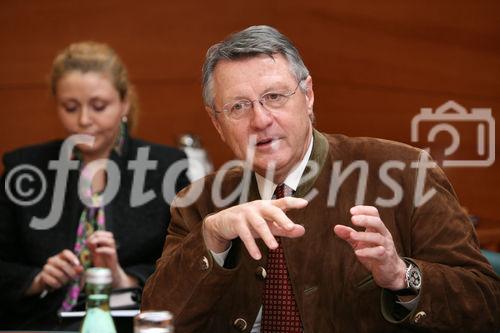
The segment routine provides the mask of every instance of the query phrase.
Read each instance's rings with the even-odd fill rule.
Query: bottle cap
[[[86,278],[86,283],[97,284],[111,284],[112,280],[111,270],[107,268],[95,267],[86,270],[85,276]]]

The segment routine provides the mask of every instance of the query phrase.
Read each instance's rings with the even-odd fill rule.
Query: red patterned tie
[[[279,245],[276,250],[270,250],[268,255],[267,272],[264,289],[263,298],[262,333],[291,332],[302,332],[302,326],[291,283],[289,279],[284,253],[280,238],[276,237]],[[284,184],[279,184],[274,193],[274,197],[277,199],[292,195],[292,190]]]

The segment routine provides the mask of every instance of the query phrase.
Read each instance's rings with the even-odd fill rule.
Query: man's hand
[[[378,211],[374,206],[355,206],[350,209],[352,216],[351,220],[354,225],[364,227],[366,230],[358,232],[349,227],[342,225],[335,225],[334,230],[335,234],[349,243],[352,247],[358,259],[372,274],[375,281],[380,287],[392,290],[400,290],[406,288],[405,279],[406,266],[403,260],[399,256],[395,248],[392,236],[380,218]]]
[[[286,197],[275,200],[258,200],[231,207],[209,216],[205,220],[203,226],[203,235],[208,249],[214,252],[219,253],[224,251],[229,247],[231,240],[239,237],[243,242],[250,255],[257,260],[261,259],[261,254],[255,241],[256,238],[262,238],[266,245],[271,249],[277,248],[278,244],[274,236],[279,236],[293,238],[302,236],[305,232],[304,227],[291,221],[286,215],[285,212],[290,209],[299,209],[305,207],[308,203],[305,199],[290,197]]]

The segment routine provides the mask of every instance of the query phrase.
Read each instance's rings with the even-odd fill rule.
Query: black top
[[[55,199],[56,203],[63,200],[60,218],[54,219],[55,225],[45,230],[38,230],[29,225],[33,217],[45,219],[53,207],[53,198],[57,171],[53,167],[49,167],[50,161],[58,160],[62,141],[54,141],[48,143],[22,148],[4,155],[5,171],[1,178],[0,201],[0,329],[18,329],[22,328],[41,329],[53,327],[57,320],[57,312],[65,296],[67,287],[48,293],[43,299],[38,295],[29,297],[23,296],[33,279],[41,270],[47,259],[65,249],[73,250],[76,239],[78,225],[83,206],[78,195],[79,170],[71,170],[64,182],[66,189],[62,198]],[[176,149],[131,138],[126,138],[120,155],[113,151],[109,158],[116,163],[120,172],[120,185],[117,195],[105,206],[106,228],[114,234],[119,262],[126,273],[136,277],[143,284],[153,271],[155,263],[161,254],[170,218],[169,204],[162,193],[163,179],[170,166],[175,162],[186,158],[184,153]],[[147,170],[143,188],[139,189],[140,193],[154,192],[154,199],[132,207],[131,200],[134,171],[129,162],[136,160],[138,149],[142,147],[149,147],[149,160],[157,163],[155,170]],[[43,185],[32,171],[31,178],[20,178],[26,165],[39,169],[46,181],[46,189],[38,202],[27,205],[15,201],[12,197],[20,198],[27,195],[33,200],[43,189]],[[189,183],[184,170],[177,179],[175,186],[176,193]],[[22,168],[17,172],[12,172],[13,168]],[[175,185],[167,182],[166,187]],[[136,181],[140,182],[140,177],[136,177]]]

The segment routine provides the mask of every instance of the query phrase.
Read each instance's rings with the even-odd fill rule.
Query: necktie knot
[[[284,198],[285,197],[292,196],[293,192],[293,189],[288,186],[284,183],[280,183],[276,188],[274,192],[273,198],[276,199]]]

